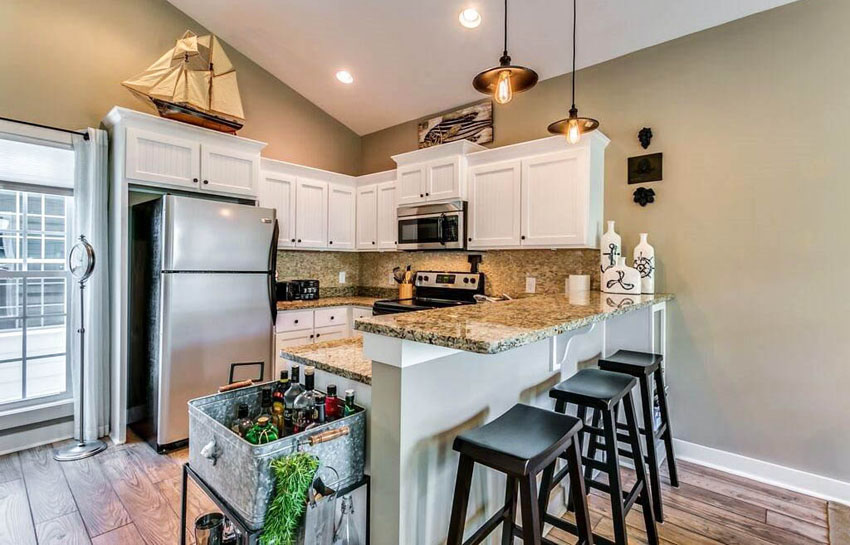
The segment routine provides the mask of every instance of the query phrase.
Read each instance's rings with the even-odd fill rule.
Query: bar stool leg
[[[655,517],[658,522],[663,522],[663,513],[657,456],[655,443],[654,422],[652,395],[648,377],[643,376],[639,380],[639,384],[643,416],[644,436],[646,440],[646,446],[647,462],[649,466],[649,481],[652,493]],[[634,460],[636,465],[639,461],[639,457],[635,455]]]
[[[581,466],[581,448],[574,440],[566,453],[569,473],[571,498],[575,507],[575,514],[578,539],[578,545],[592,545],[593,541],[589,513],[587,504],[585,484],[582,477]]]
[[[541,545],[541,530],[540,513],[538,507],[537,482],[535,475],[531,474],[524,477],[519,478],[520,484],[520,494],[521,512],[523,536],[523,545]]]
[[[452,506],[451,516],[447,541],[447,545],[462,545],[463,535],[466,518],[474,461],[468,456],[461,454],[459,460],[457,477]]]
[[[612,510],[612,517],[614,533],[614,540],[617,545],[628,545],[623,498],[623,493],[619,471],[619,461],[616,424],[616,405],[612,411],[602,411],[602,415],[605,440],[606,463]]]
[[[662,436],[666,451],[667,459],[667,463],[671,484],[674,488],[679,486],[677,471],[672,441],[672,434],[668,410],[667,400],[662,368],[660,366],[654,373],[655,385],[659,398],[659,405],[661,414],[662,422],[666,424],[666,428]]]
[[[572,493],[572,478],[568,486],[567,505],[567,509],[570,513],[575,511],[574,497]],[[583,425],[586,425],[587,407],[583,405],[579,405],[577,409],[577,417],[581,420]],[[583,442],[582,437],[583,433],[581,430],[575,437],[574,442],[577,442],[577,446],[579,453],[583,453]],[[591,444],[592,444],[593,436],[591,436]]]
[[[647,541],[649,545],[658,545],[659,541],[653,510],[652,494],[648,483],[645,466],[642,462],[643,456],[635,413],[635,408],[633,398],[630,391],[623,399],[627,424],[629,429],[630,445],[634,461],[636,477],[638,481],[642,481],[644,485],[643,489],[640,494],[640,500],[645,523],[645,527],[647,536]]]
[[[506,499],[505,503],[507,510],[502,530],[501,545],[512,545],[516,514],[516,502],[517,482],[515,478],[507,475],[506,492]]]

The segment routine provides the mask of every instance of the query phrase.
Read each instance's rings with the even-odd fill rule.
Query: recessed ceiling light
[[[336,73],[336,78],[341,82],[345,84],[349,84],[353,83],[354,79],[351,73],[346,70],[341,70]]]
[[[472,8],[469,8],[462,10],[459,16],[459,21],[461,25],[467,28],[475,28],[479,26],[481,22],[481,17],[479,13],[476,9]]]

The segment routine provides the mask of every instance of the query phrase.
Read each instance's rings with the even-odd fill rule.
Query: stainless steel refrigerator
[[[277,225],[274,210],[240,204],[169,195],[133,207],[131,233],[130,338],[128,399],[129,420],[133,429],[160,451],[184,445],[188,438],[188,400],[215,393],[219,386],[241,379],[267,380],[271,378],[273,363],[273,328],[276,312],[274,272],[276,255]]]

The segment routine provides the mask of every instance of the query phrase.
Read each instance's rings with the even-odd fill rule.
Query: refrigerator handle
[[[279,223],[275,218],[270,246],[269,259],[268,281],[269,291],[269,297],[272,327],[276,325],[277,308],[276,291],[276,262],[277,246],[279,235]]]

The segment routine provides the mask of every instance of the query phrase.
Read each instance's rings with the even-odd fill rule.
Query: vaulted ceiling
[[[482,98],[470,85],[474,74],[497,64],[502,50],[504,0],[169,0],[170,2],[360,135]],[[795,0],[579,0],[577,65],[582,68],[784,4]],[[509,1],[508,48],[515,63],[534,68],[544,80],[570,71],[572,3],[567,0],[513,0]],[[482,24],[473,30],[461,27],[457,15],[466,7],[475,7],[482,16]],[[351,85],[341,84],[334,75],[343,68],[355,76]]]

